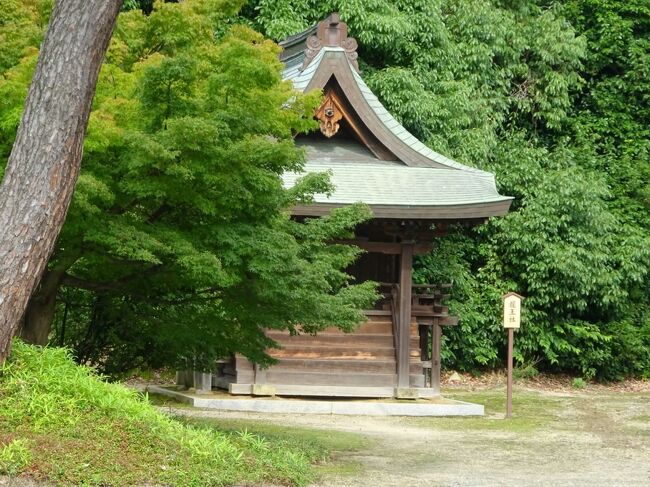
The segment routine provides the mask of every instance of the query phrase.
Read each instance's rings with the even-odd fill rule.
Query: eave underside
[[[505,200],[495,202],[465,205],[433,206],[421,206],[417,207],[411,206],[387,205],[369,205],[374,218],[395,219],[445,220],[454,221],[484,219],[496,216],[502,216],[507,214],[512,200]],[[295,216],[311,216],[315,217],[328,215],[332,210],[350,205],[347,204],[323,203],[295,206],[290,213]]]

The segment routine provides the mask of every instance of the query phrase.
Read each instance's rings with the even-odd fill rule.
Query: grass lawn
[[[513,418],[505,419],[505,387],[474,391],[452,389],[442,392],[449,398],[485,404],[485,417],[402,418],[392,431],[384,428],[385,442],[377,445],[376,452],[390,444],[394,450],[386,460],[387,470],[400,461],[408,467],[401,472],[405,484],[474,486],[479,485],[514,485],[609,486],[616,485],[643,486],[650,485],[650,392],[621,392],[616,390],[570,391],[538,390],[516,386],[513,401]],[[391,484],[396,478],[377,475],[377,478],[365,479],[378,486]],[[351,481],[345,485],[356,486],[364,483]],[[407,438],[401,440],[403,432],[408,432]]]
[[[252,422],[175,419],[166,415],[153,406],[141,395],[121,385],[104,382],[89,369],[75,364],[65,350],[50,348],[42,349],[15,342],[11,357],[0,369],[0,476],[17,476],[64,485],[132,486],[139,485],[205,486],[235,485],[306,485],[319,476],[314,464],[323,465],[337,452],[363,447],[356,435],[320,433],[303,428],[287,428]]]
[[[228,434],[239,434],[245,432],[264,439],[271,444],[281,445],[285,448],[303,452],[314,466],[314,480],[324,475],[338,474],[347,475],[360,473],[362,469],[359,463],[349,459],[347,455],[360,452],[371,447],[370,441],[365,437],[359,434],[313,428],[283,425],[263,420],[223,418],[216,419],[196,418],[186,418],[185,421],[196,427],[209,428]]]
[[[445,418],[431,426],[439,428],[449,428],[492,429],[513,432],[521,432],[550,430],[570,432],[576,430],[583,431],[606,431],[611,429],[614,434],[623,434],[632,431],[639,435],[650,435],[650,415],[643,414],[650,411],[650,393],[639,393],[605,392],[601,390],[586,392],[569,392],[515,388],[513,399],[513,418],[505,419],[506,398],[505,387],[479,391],[449,391],[444,395],[449,398],[485,404],[485,416],[481,418]]]
[[[120,385],[102,381],[89,369],[77,366],[63,349],[38,349],[17,342],[10,360],[0,370],[0,475],[20,476],[61,485],[132,486],[307,485],[331,486],[490,485],[583,485],[587,487],[618,485],[650,485],[650,392],[623,392],[612,389],[569,391],[515,386],[513,419],[504,419],[505,387],[498,386],[476,391],[453,389],[443,391],[446,397],[486,405],[485,417],[400,418],[392,417],[250,414],[192,411],[182,405],[154,395],[146,397]],[[180,419],[164,413],[166,406],[183,414]]]
[[[349,455],[363,451],[371,447],[368,438],[359,434],[282,424],[275,423],[277,416],[271,415],[267,419],[231,418],[222,417],[214,418],[183,416],[176,419],[197,428],[208,428],[229,435],[238,435],[244,432],[264,439],[273,444],[280,444],[289,449],[303,452],[309,459],[313,467],[313,479],[332,474],[351,475],[360,473],[361,469],[359,462],[349,459]],[[169,410],[173,415],[173,410],[195,410],[192,406],[163,395],[148,392],[147,397],[152,404]]]
[[[481,404],[485,406],[485,417],[456,417],[440,418],[435,423],[435,427],[453,429],[457,428],[483,430],[500,430],[516,432],[525,432],[551,426],[555,422],[560,422],[560,411],[571,406],[571,401],[565,397],[542,394],[535,392],[518,391],[513,398],[513,417],[506,420],[504,416],[506,407],[505,389],[482,391],[457,391],[445,393],[445,397],[453,399]]]

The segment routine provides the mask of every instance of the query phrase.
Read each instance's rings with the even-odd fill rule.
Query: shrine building
[[[450,224],[477,225],[492,217],[506,215],[513,198],[498,194],[494,174],[458,163],[430,149],[409,132],[391,115],[367,86],[359,70],[355,39],[348,37],[347,26],[335,13],[317,25],[281,42],[284,76],[300,92],[323,91],[323,100],[315,115],[321,131],[297,137],[296,143],[306,149],[307,159],[303,173],[288,173],[283,176],[285,187],[291,187],[304,173],[329,171],[334,189],[330,195],[317,194],[312,204],[292,208],[294,218],[324,216],[334,209],[359,202],[365,203],[372,210],[373,218],[356,229],[354,243],[366,251],[350,271],[357,282],[372,280],[380,283],[383,298],[370,310],[365,311],[368,321],[350,334],[333,327],[313,335],[303,333],[291,337],[287,331],[270,330],[267,335],[283,347],[268,352],[279,361],[268,369],[262,369],[240,355],[219,366],[218,372],[193,379],[197,388],[225,387],[231,394],[350,397],[431,397],[440,394],[440,344],[443,327],[457,324],[457,319],[449,316],[444,301],[450,294],[450,285],[442,283],[414,285],[412,281],[413,256],[430,252],[434,238],[443,234]]]

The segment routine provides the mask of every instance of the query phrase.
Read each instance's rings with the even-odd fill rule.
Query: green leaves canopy
[[[334,238],[349,236],[353,227],[370,216],[366,207],[349,207],[326,218],[299,223],[289,219],[288,209],[297,201],[307,201],[311,193],[330,189],[325,175],[306,178],[298,187],[284,190],[280,176],[284,171],[300,169],[305,155],[292,144],[295,134],[313,128],[312,114],[320,95],[301,96],[281,79],[277,45],[244,26],[226,24],[239,8],[239,1],[189,0],[179,4],[156,3],[149,17],[136,10],[122,13],[97,88],[86,141],[82,172],[69,216],[49,268],[65,270],[68,333],[81,358],[103,362],[106,371],[137,365],[177,364],[187,359],[199,367],[235,351],[260,361],[265,361],[264,349],[270,344],[262,328],[301,328],[309,333],[333,324],[349,330],[364,319],[361,309],[370,305],[375,296],[373,284],[351,285],[344,269],[356,258],[358,251],[348,246],[327,244]],[[13,130],[11,113],[18,112],[31,64],[18,60],[0,82],[0,93],[4,93],[2,147],[9,147]]]

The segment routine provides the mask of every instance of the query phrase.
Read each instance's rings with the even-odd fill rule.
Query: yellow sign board
[[[503,296],[504,306],[504,327],[509,328],[520,329],[520,324],[521,306],[522,296],[512,292]]]

